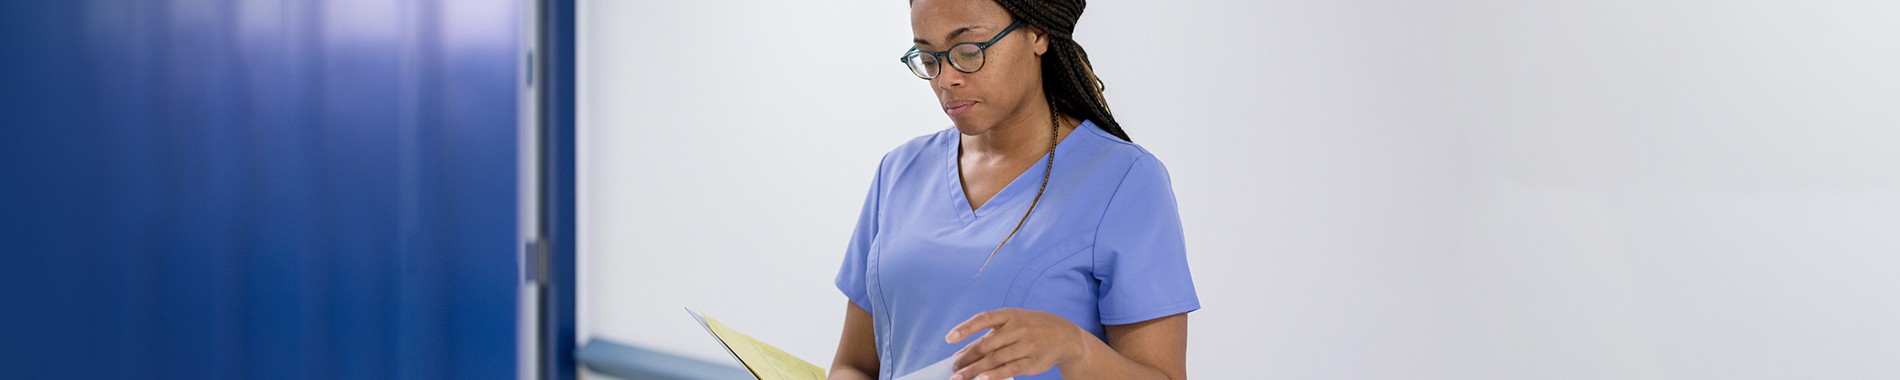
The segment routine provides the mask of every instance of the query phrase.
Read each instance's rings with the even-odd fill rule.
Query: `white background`
[[[1900,3],[1889,1],[1095,1],[1091,2],[1075,33],[1107,84],[1110,106],[1135,140],[1158,155],[1170,168],[1188,236],[1189,256],[1204,309],[1190,315],[1190,374],[1207,379],[1900,379],[1900,153]],[[847,302],[831,283],[879,156],[907,139],[949,126],[928,88],[895,62],[911,38],[905,1],[583,1],[580,10],[580,337],[608,339],[715,360],[730,360],[680,308],[693,307],[824,368],[830,364]]]

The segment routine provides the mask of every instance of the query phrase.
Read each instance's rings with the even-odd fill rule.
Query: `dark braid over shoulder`
[[[1094,73],[1084,49],[1072,39],[1071,34],[1086,5],[1086,0],[994,0],[1017,19],[1044,32],[1051,37],[1049,48],[1042,61],[1044,89],[1053,101],[1056,111],[1092,121],[1103,130],[1126,141],[1133,142],[1114,119],[1103,96],[1104,84]]]

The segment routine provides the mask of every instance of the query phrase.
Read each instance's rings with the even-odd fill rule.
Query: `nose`
[[[938,88],[947,89],[963,86],[965,80],[964,76],[968,74],[958,70],[946,63],[942,63],[938,75],[931,80]]]

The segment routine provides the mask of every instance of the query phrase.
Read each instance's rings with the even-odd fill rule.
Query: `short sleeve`
[[[876,312],[871,306],[866,280],[868,255],[877,233],[877,219],[883,169],[881,162],[879,169],[873,180],[845,253],[841,268],[835,280],[835,284],[848,299],[867,312]]]
[[[1169,176],[1161,163],[1152,156],[1145,154],[1135,161],[1111,197],[1097,231],[1094,251],[1095,277],[1100,283],[1097,296],[1102,323],[1106,325],[1129,324],[1196,310],[1200,307],[1193,285],[1186,256],[1183,231]]]

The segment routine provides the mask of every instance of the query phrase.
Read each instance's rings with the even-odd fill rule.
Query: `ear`
[[[1041,56],[1047,52],[1050,41],[1049,35],[1040,29],[1033,26],[1028,26],[1032,39],[1031,45],[1036,56]]]

